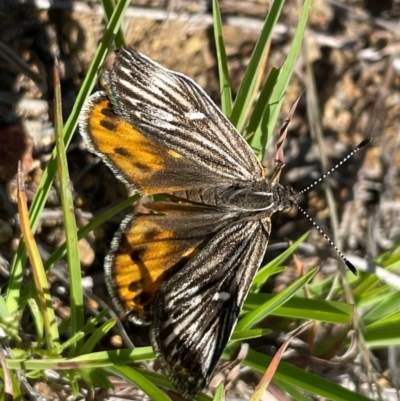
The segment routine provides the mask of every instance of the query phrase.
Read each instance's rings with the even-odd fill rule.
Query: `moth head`
[[[297,205],[298,194],[293,188],[289,186],[285,186],[276,182],[271,182],[271,186],[274,191],[276,195],[276,203],[278,206],[278,210],[282,211],[283,210],[287,210]]]

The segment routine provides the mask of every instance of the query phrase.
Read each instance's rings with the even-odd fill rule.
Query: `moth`
[[[162,194],[170,198],[169,202],[151,202],[147,204],[148,214],[133,214],[124,220],[116,234],[105,262],[106,282],[112,298],[117,308],[137,323],[149,323],[152,346],[176,389],[185,397],[192,398],[207,385],[233,330],[255,274],[261,263],[269,240],[272,214],[295,206],[298,194],[294,190],[279,183],[281,165],[277,167],[270,180],[248,144],[202,89],[190,78],[167,69],[132,48],[119,48],[114,63],[107,76],[108,91],[94,93],[86,103],[80,116],[80,131],[89,149],[100,157],[123,183],[143,194]]]

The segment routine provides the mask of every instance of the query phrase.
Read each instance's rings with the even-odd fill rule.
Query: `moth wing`
[[[114,107],[104,92],[97,92],[88,99],[80,115],[80,132],[90,150],[101,158],[112,170],[119,179],[127,185],[135,188],[146,194],[153,194],[170,193],[176,191],[183,191],[202,187],[212,179],[210,171],[199,169],[193,161],[166,147],[153,139],[146,136],[140,131],[115,113]]]
[[[168,280],[204,247],[213,235],[233,218],[233,213],[221,213],[215,209],[198,206],[168,203],[151,203],[147,207],[159,214],[141,214],[129,216],[124,220],[111,245],[110,251],[105,262],[106,283],[114,303],[120,311],[126,314],[137,323],[148,323],[150,319],[150,307],[160,286],[164,281]]]
[[[230,337],[254,276],[261,262],[268,242],[270,229],[270,219],[265,217],[262,221],[250,220],[233,223],[216,234],[196,257],[187,263],[184,267],[161,286],[155,298],[152,309],[153,319],[150,335],[153,347],[161,361],[165,366],[171,381],[184,396],[189,398],[193,397],[207,385],[215,368]]]
[[[262,168],[248,144],[203,90],[190,78],[167,69],[132,48],[119,48],[116,53],[116,57],[108,78],[111,99],[117,114],[143,134],[195,163],[198,171],[209,171],[211,178],[211,184],[217,183],[246,182],[262,178]]]

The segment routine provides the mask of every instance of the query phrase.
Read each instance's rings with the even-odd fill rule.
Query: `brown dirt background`
[[[372,143],[356,155],[329,180],[339,223],[335,228],[329,218],[333,213],[327,203],[323,184],[304,195],[301,204],[346,253],[368,261],[391,247],[400,236],[400,187],[399,183],[400,151],[399,119],[400,115],[400,29],[398,23],[400,3],[395,1],[360,0],[356,1],[314,0],[310,16],[304,51],[299,58],[281,113],[283,119],[297,97],[305,89],[291,124],[285,147],[285,173],[281,181],[299,190],[308,185],[345,156],[365,137],[373,136]],[[21,159],[26,178],[27,194],[32,199],[54,146],[52,65],[54,57],[59,57],[61,69],[64,119],[68,116],[104,28],[104,16],[98,1],[57,1],[52,3],[42,0],[22,2],[4,0],[0,5],[0,283],[3,289],[7,282],[8,269],[19,240],[15,178],[17,161]],[[167,67],[193,77],[218,104],[219,100],[218,76],[213,39],[211,5],[209,1],[132,1],[123,24],[127,42]],[[85,150],[77,132],[68,150],[69,164],[79,227],[128,195],[124,186],[116,181],[112,173]],[[233,92],[236,93],[269,6],[265,0],[223,0],[220,4],[224,20],[224,32]],[[102,263],[113,234],[122,218],[122,213],[81,241],[82,263],[91,290],[102,300],[107,300],[103,282]],[[36,237],[44,259],[64,240],[57,182],[43,213]],[[286,57],[297,22],[298,8],[294,0],[288,0],[273,36],[267,67],[280,67]],[[271,244],[266,256],[268,261],[311,226],[297,210],[274,217]],[[324,275],[335,273],[338,263],[324,239],[314,230],[298,254],[305,269],[320,263]],[[274,284],[277,291],[298,276],[298,265],[291,261],[291,268]],[[62,287],[67,281],[65,266],[61,263],[56,266],[53,281]],[[55,291],[59,315],[68,315],[68,301]],[[147,343],[146,329],[137,329],[135,344]],[[320,123],[323,147],[317,147],[318,135],[309,129]],[[245,396],[248,383],[236,384],[236,391]],[[273,146],[265,162],[272,166]]]

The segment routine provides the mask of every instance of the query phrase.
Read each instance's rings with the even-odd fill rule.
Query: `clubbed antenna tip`
[[[356,276],[357,276],[357,271],[354,265],[350,262],[349,262],[347,258],[344,260],[346,265],[352,273]]]
[[[372,137],[371,137],[364,139],[357,147],[357,149],[360,149],[372,141]]]

